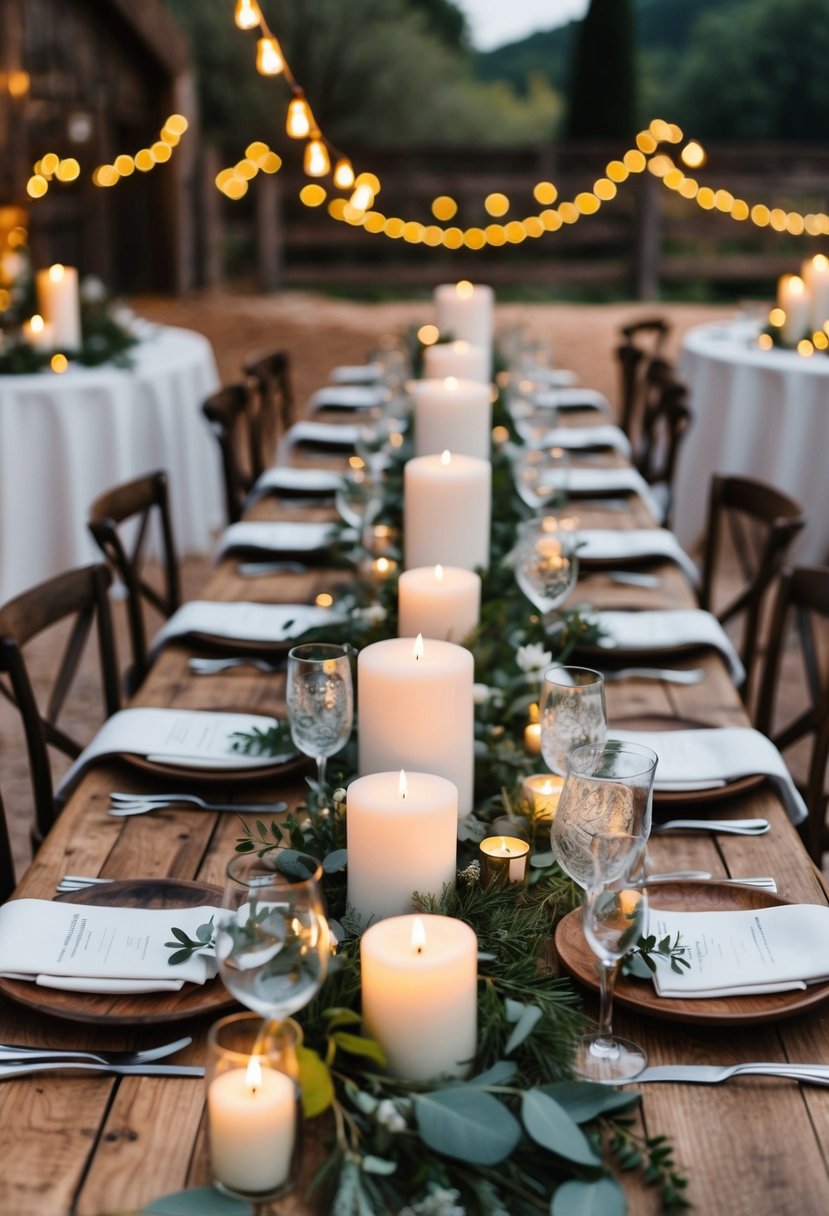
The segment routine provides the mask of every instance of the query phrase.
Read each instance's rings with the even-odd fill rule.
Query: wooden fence
[[[461,277],[532,291],[546,297],[567,296],[657,298],[660,294],[708,297],[714,293],[766,293],[778,274],[796,268],[802,257],[827,245],[827,238],[797,237],[709,210],[670,191],[649,172],[631,176],[599,213],[518,245],[456,250],[408,244],[333,220],[323,207],[306,209],[297,194],[307,179],[287,168],[274,177],[258,176],[243,203],[225,202],[211,185],[217,164],[215,157],[204,158],[202,213],[205,282],[214,286],[230,274],[254,275],[261,290],[295,287],[400,291],[428,286],[443,277]],[[531,191],[538,180],[554,181],[562,201],[590,188],[619,148],[579,145],[546,145],[537,149],[497,152],[438,149],[370,152],[354,158],[357,165],[371,167],[383,182],[376,206],[386,214],[433,224],[429,205],[437,195],[448,194],[457,201],[459,226],[492,224],[482,205],[488,193],[499,190],[513,202],[507,220],[539,212]],[[724,189],[746,201],[803,213],[829,211],[829,151],[823,148],[769,145],[709,146],[709,161],[696,175],[701,184]]]

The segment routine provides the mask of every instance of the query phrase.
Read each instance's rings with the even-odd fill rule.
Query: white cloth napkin
[[[578,376],[572,369],[554,368],[542,365],[531,365],[521,371],[521,378],[530,380],[536,384],[551,388],[570,388],[578,384]]]
[[[329,374],[329,380],[334,384],[375,384],[383,378],[383,366],[379,361],[357,365],[341,365],[332,369]]]
[[[361,428],[355,424],[325,423],[313,420],[303,420],[289,427],[280,441],[278,453],[278,464],[291,464],[291,455],[297,446],[308,445],[320,448],[327,448],[333,451],[342,452],[355,448],[359,440]]]
[[[607,495],[614,493],[626,494],[633,493],[641,498],[655,519],[661,518],[662,513],[660,505],[651,488],[639,472],[632,467],[614,468],[580,468],[575,468],[551,470],[545,477],[550,483],[574,496],[588,496],[592,494]]]
[[[338,386],[326,386],[314,392],[309,399],[308,412],[314,413],[324,409],[357,410],[374,408],[382,405],[385,399],[385,391],[381,386],[351,384]]]
[[[655,789],[688,788],[688,783],[710,782],[709,789],[744,777],[762,774],[769,779],[793,823],[798,824],[807,818],[807,808],[778,749],[766,736],[751,728],[722,727],[659,732],[610,728],[609,734],[611,738],[642,744],[654,750],[659,758],[655,781]]]
[[[578,554],[580,563],[601,562],[620,562],[651,557],[672,560],[682,568],[692,585],[698,586],[700,579],[699,572],[693,561],[682,548],[674,534],[665,528],[620,530],[604,529],[587,529],[578,531],[578,539],[581,545]]]
[[[152,649],[153,656],[172,639],[197,634],[236,641],[262,642],[263,644],[284,642],[300,636],[310,629],[341,622],[345,617],[331,609],[305,604],[264,604],[252,602],[192,601],[179,608],[160,630],[154,639]]]
[[[65,799],[82,773],[95,761],[108,756],[133,755],[189,768],[220,769],[231,773],[271,766],[286,761],[290,756],[254,756],[232,751],[232,734],[251,733],[253,729],[268,730],[273,724],[273,718],[261,715],[158,708],[132,708],[115,713],[104,724],[94,738],[75,760],[61,780],[57,790],[58,800]]]
[[[533,399],[536,405],[564,411],[595,410],[609,416],[611,412],[611,404],[604,395],[596,390],[584,388],[565,387],[567,388],[545,388],[533,393]]]
[[[590,614],[607,634],[597,642],[600,648],[611,650],[653,651],[655,655],[680,647],[700,645],[714,648],[724,656],[735,684],[741,685],[746,677],[745,669],[733,645],[715,616],[709,612],[698,609],[675,610],[605,611]]]
[[[762,994],[805,989],[809,983],[823,982],[829,977],[826,944],[829,939],[829,908],[822,905],[799,904],[730,911],[691,912],[650,910],[649,930],[659,938],[669,934],[672,940],[679,934],[690,967],[677,974],[662,962],[658,962],[653,984],[661,997],[704,998]]]
[[[221,557],[234,551],[256,550],[262,553],[277,555],[309,554],[326,548],[331,543],[334,533],[331,523],[310,521],[294,522],[243,521],[229,526],[219,539],[217,556]]]
[[[631,454],[630,441],[621,428],[611,424],[598,424],[594,426],[564,427],[554,427],[545,435],[541,447],[559,447],[576,452],[584,448],[610,448],[629,458]]]
[[[197,928],[218,915],[220,909],[207,906],[183,909],[147,909],[84,905],[33,899],[11,900],[0,908],[0,974],[8,978],[31,981],[42,986],[82,992],[122,994],[180,990],[185,982],[203,984],[216,975],[216,959],[212,951],[200,952],[173,968],[168,961],[172,952],[164,946],[174,924],[195,940]]]
[[[251,489],[247,500],[251,502],[269,493],[321,497],[334,497],[342,478],[339,474],[331,470],[308,467],[274,466],[264,471]]]

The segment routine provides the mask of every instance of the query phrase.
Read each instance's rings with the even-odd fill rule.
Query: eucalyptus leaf
[[[527,1005],[524,1009],[509,1038],[504,1049],[505,1054],[509,1055],[528,1038],[537,1023],[543,1015],[542,1009],[536,1005]]]
[[[387,1176],[393,1174],[397,1168],[397,1163],[370,1155],[362,1159],[362,1168],[365,1172]]]
[[[542,1090],[535,1088],[524,1092],[521,1110],[523,1123],[528,1133],[535,1142],[560,1156],[578,1164],[588,1166],[600,1166],[601,1162],[584,1134],[562,1106]]]
[[[168,958],[168,965],[177,965],[188,961],[194,951],[189,947],[187,947],[176,951]]]
[[[246,1202],[226,1195],[212,1187],[208,1186],[180,1191],[157,1199],[142,1207],[138,1216],[253,1216],[253,1210]]]
[[[635,1092],[621,1092],[610,1087],[585,1081],[569,1081],[544,1085],[539,1088],[560,1105],[575,1122],[580,1123],[588,1122],[602,1114],[628,1107],[638,1102],[640,1095]]]
[[[317,865],[314,859],[294,849],[283,849],[273,854],[274,859],[277,869],[288,877],[300,881],[304,881],[312,877],[316,871]]]
[[[537,868],[546,868],[552,866],[555,861],[555,857],[551,850],[550,851],[534,852],[530,859],[530,866]]]
[[[386,1066],[387,1060],[384,1050],[375,1040],[341,1031],[337,1031],[331,1037],[338,1047],[350,1054],[368,1058],[372,1060],[382,1068]]]
[[[466,1084],[483,1088],[494,1086],[508,1085],[515,1077],[517,1073],[517,1066],[511,1061],[502,1060],[497,1062],[484,1072],[470,1079]]]
[[[322,863],[323,871],[327,874],[332,874],[344,870],[347,864],[347,849],[340,849],[327,854]]]
[[[359,1025],[361,1022],[361,1016],[354,1010],[344,1007],[332,1007],[323,1011],[323,1016],[329,1033],[340,1026],[349,1025]]]
[[[454,1086],[414,1097],[415,1114],[420,1135],[427,1146],[440,1153],[473,1165],[494,1165],[509,1157],[521,1138],[521,1127],[509,1110],[493,1096],[474,1086]]]
[[[628,1210],[625,1194],[615,1179],[603,1178],[592,1182],[572,1180],[566,1182],[558,1188],[551,1203],[551,1216],[625,1216]]]

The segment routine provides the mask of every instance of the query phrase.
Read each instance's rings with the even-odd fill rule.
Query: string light
[[[237,0],[234,15],[235,23],[239,29],[247,31],[256,28],[260,23],[262,19],[262,15],[256,0]]]
[[[312,112],[303,93],[298,93],[289,103],[286,122],[286,132],[289,137],[296,139],[304,139],[308,137],[315,125]]]
[[[306,144],[303,163],[304,172],[310,177],[324,177],[330,172],[330,159],[327,147],[318,129],[315,128]]]
[[[256,69],[262,76],[275,76],[283,73],[285,69],[285,61],[277,40],[272,36],[262,36],[257,41]]]
[[[335,186],[341,189],[349,189],[354,184],[355,178],[353,167],[350,161],[347,157],[340,157],[335,166],[332,179]]]

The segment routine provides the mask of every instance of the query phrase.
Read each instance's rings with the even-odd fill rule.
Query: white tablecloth
[[[120,482],[160,467],[169,473],[174,534],[179,554],[211,551],[213,531],[223,523],[221,484],[216,444],[200,411],[202,400],[219,386],[211,344],[202,335],[179,328],[147,326],[141,343],[131,350],[132,367],[70,368],[65,374],[0,375],[0,603],[57,572],[99,558],[86,528],[89,505],[98,494]]]
[[[709,324],[690,330],[685,338],[680,368],[691,389],[690,402],[694,417],[680,455],[675,488],[674,527],[684,548],[692,547],[704,530],[710,480],[713,473],[738,474],[759,478],[796,497],[804,506],[809,523],[791,552],[799,563],[824,563],[829,554],[829,356],[818,354],[808,358],[783,349],[760,350],[751,336],[758,332],[742,322]]]

